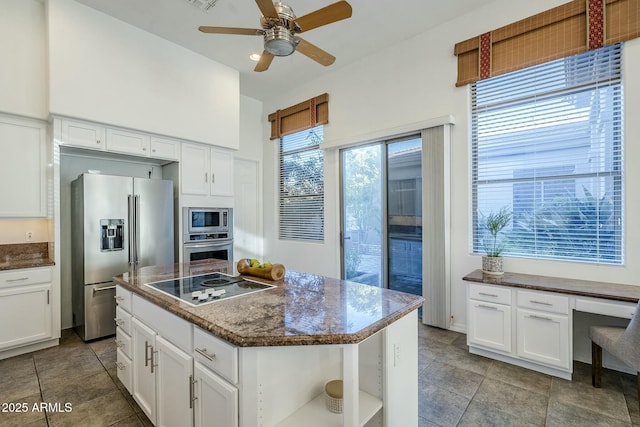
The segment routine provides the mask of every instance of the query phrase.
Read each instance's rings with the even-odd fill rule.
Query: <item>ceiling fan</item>
[[[199,31],[206,33],[245,35],[258,35],[264,37],[264,50],[254,70],[258,72],[267,70],[275,56],[287,56],[296,51],[325,66],[332,65],[336,58],[327,52],[297,36],[297,34],[325,25],[352,17],[352,9],[348,2],[340,1],[300,17],[296,17],[290,6],[280,2],[273,3],[269,0],[255,0],[263,16],[260,18],[262,29],[200,26]]]

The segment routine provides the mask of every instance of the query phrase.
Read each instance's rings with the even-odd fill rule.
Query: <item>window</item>
[[[279,225],[279,239],[318,241],[324,241],[324,176],[323,153],[319,146],[323,140],[323,125],[282,137],[280,141],[280,161],[279,206],[280,210]]]
[[[472,85],[472,184],[473,252],[481,253],[486,232],[482,224],[483,216],[507,206],[513,214],[512,220],[505,231],[506,247],[504,255],[583,261],[612,264],[623,264],[623,90],[621,80],[621,44],[587,52],[478,82]]]

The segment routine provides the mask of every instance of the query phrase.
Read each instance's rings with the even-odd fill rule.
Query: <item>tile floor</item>
[[[566,381],[468,353],[464,334],[419,325],[419,427],[447,426],[640,426],[640,414],[634,376],[606,370],[602,389],[594,389],[590,383],[590,366],[576,362],[573,381]],[[27,403],[27,412],[4,412],[10,408],[0,408],[0,427],[37,426],[121,426],[151,426],[149,421],[117,379],[115,363],[116,355],[112,337],[86,344],[71,330],[64,330],[60,346],[0,361],[0,404],[12,402]],[[32,406],[42,401],[52,406],[59,404],[58,410],[38,412]],[[70,403],[72,410],[64,413],[65,403]]]

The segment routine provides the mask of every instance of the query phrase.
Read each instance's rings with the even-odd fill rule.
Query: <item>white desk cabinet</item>
[[[468,282],[467,291],[468,334],[467,339],[470,352],[551,375],[570,380],[572,376],[574,355],[574,344],[573,327],[574,311],[584,312],[630,319],[636,304],[632,300],[640,298],[640,288],[628,285],[595,282],[511,273],[505,273],[505,277],[495,278],[484,276],[479,269],[464,277]]]

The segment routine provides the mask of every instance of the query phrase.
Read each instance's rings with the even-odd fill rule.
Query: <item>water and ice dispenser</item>
[[[101,251],[116,251],[124,249],[124,219],[100,219],[101,245]]]

